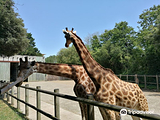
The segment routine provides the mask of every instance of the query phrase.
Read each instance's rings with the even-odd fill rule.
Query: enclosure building
[[[11,81],[9,82],[15,81],[18,73],[18,66],[20,61],[19,60],[21,57],[24,61],[26,56],[27,58],[28,56],[28,61],[44,62],[45,62],[45,58],[40,56],[34,56],[20,55],[16,55],[14,56],[7,57],[3,56],[0,56],[0,80],[2,80]],[[34,73],[30,76],[29,77],[29,78],[24,81],[44,81],[45,79],[45,74],[38,73]]]

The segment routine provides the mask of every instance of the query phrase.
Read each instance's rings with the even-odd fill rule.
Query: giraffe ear
[[[62,30],[64,34],[68,34],[69,33],[65,30]]]

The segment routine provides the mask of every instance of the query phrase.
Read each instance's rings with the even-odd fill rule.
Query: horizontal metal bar
[[[23,103],[36,110],[46,116],[54,120],[60,120],[57,118],[52,116],[52,115],[45,112],[41,110],[30,104],[25,102],[25,101],[22,100],[17,98],[17,97],[14,96],[10,94],[6,93],[7,94],[12,97]]]
[[[46,94],[53,95],[67,99],[75,101],[81,102],[92,105],[105,108],[119,112],[120,112],[121,109],[125,109],[127,110],[127,114],[132,115],[139,117],[150,119],[155,120],[160,120],[160,115],[154,114],[134,114],[131,112],[129,111],[133,111],[137,113],[142,113],[142,111],[140,111],[124,107],[115,105],[113,105],[101,102],[96,101],[83,98],[71,96],[70,95],[66,95],[58,93],[56,93],[44,90],[39,89],[39,90],[34,88],[21,86],[23,88],[24,88],[32,90],[41,92]]]
[[[137,74],[136,76],[139,77],[145,77],[143,76],[150,77],[156,77],[156,75],[139,75]],[[134,77],[135,75],[117,75],[118,76],[122,76],[120,77],[125,76]],[[157,76],[160,77],[160,75]]]

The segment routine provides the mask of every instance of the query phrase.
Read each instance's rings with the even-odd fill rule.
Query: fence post
[[[135,75],[135,83],[139,85],[139,81],[136,73]]]
[[[120,80],[121,78],[121,73],[120,75]]]
[[[25,89],[25,102],[28,103],[29,103],[29,90],[26,88]],[[29,114],[29,108],[25,103],[25,115],[28,116]],[[29,84],[26,84],[25,87],[30,87],[29,86]]]
[[[157,91],[159,91],[159,84],[158,75],[156,75],[156,79],[157,87]]]
[[[41,109],[41,96],[39,91],[36,91],[36,95],[37,107],[39,109]],[[37,110],[37,120],[41,120],[41,112],[40,114]],[[41,89],[41,87],[39,86],[37,86],[36,89]]]
[[[88,120],[95,120],[94,115],[94,106],[92,105],[87,104],[87,114]],[[93,94],[88,94],[87,97],[87,99],[93,100]]]
[[[11,91],[11,95],[13,96],[14,94],[14,87],[12,87]],[[11,98],[11,105],[14,105],[13,97],[12,97]]]
[[[7,91],[7,102],[9,102],[9,91]]]
[[[126,77],[127,81],[128,83],[128,73]]]
[[[3,94],[3,99],[6,99],[6,93]],[[4,85],[8,82],[4,81],[3,85]]]
[[[147,89],[146,79],[146,75],[144,75],[144,79],[145,89]]]
[[[20,99],[20,87],[17,87],[17,98]],[[20,103],[18,99],[17,101],[17,106],[18,112],[20,109]]]
[[[4,81],[2,81],[1,84],[2,87],[4,85]],[[4,99],[5,94],[6,93],[2,94],[2,98]]]
[[[54,107],[55,117],[59,119],[60,119],[60,108],[59,101],[59,97],[55,96],[54,97]],[[54,89],[54,93],[59,93],[59,89]]]

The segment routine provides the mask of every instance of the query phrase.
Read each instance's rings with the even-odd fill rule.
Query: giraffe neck
[[[78,69],[84,66],[75,65],[61,64],[50,63],[46,63],[36,62],[35,67],[36,65],[36,69],[38,73],[42,73],[47,74],[60,76],[65,77],[71,78],[71,79],[75,80],[75,83],[79,78],[78,73]]]
[[[108,72],[106,73],[111,72],[113,71],[109,69],[107,69],[103,67],[93,59],[93,58],[86,47],[82,41],[78,36],[74,34],[76,36],[74,37],[73,38],[73,43],[80,57],[81,63],[82,61],[83,66],[88,74],[89,76],[92,80],[97,88],[97,89],[99,88],[102,81],[101,81],[103,74],[107,74],[105,73]]]

